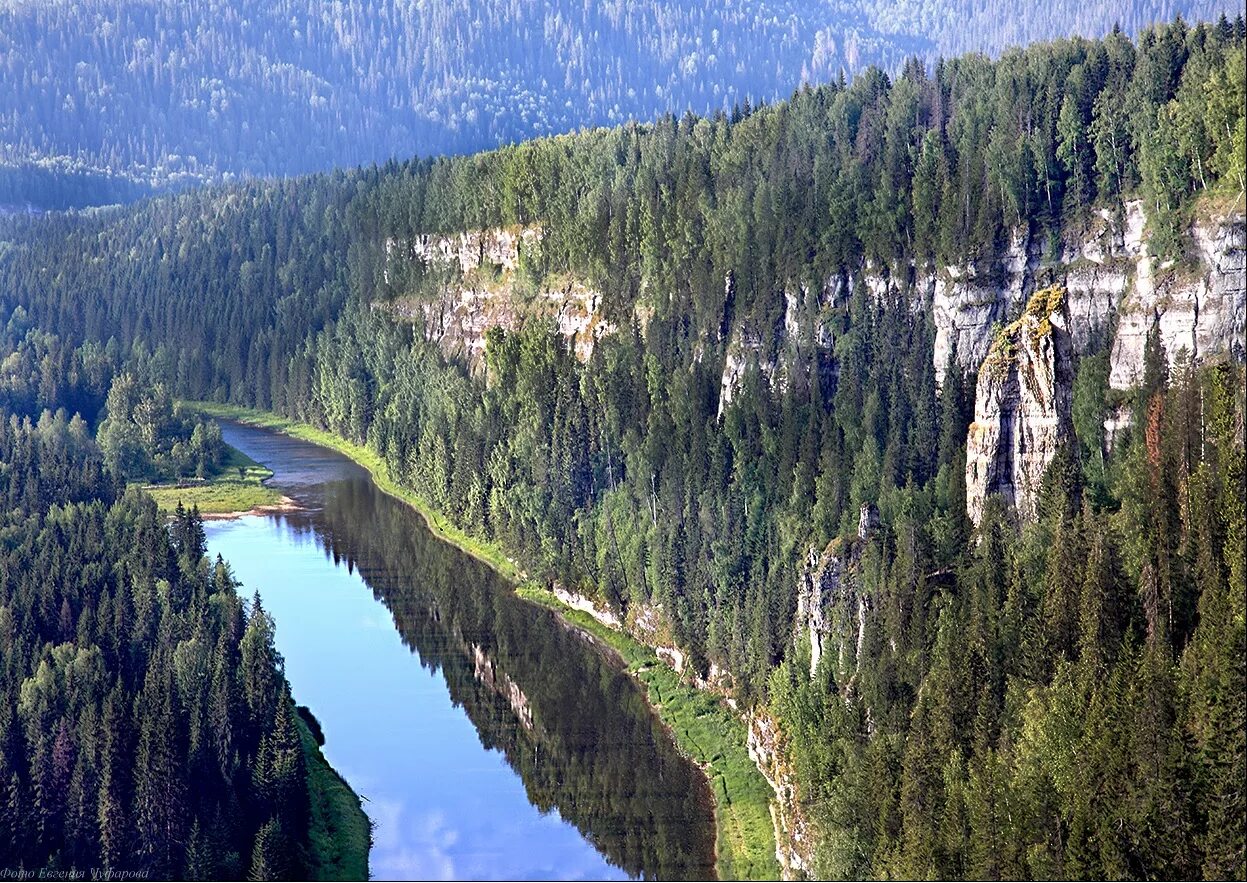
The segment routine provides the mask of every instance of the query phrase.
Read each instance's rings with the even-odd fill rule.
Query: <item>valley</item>
[[[1059,13],[1092,36],[1049,34],[1052,16],[990,4],[852,2],[817,10],[871,24],[847,41],[782,3],[720,9],[736,70],[676,64],[707,108],[643,116],[657,92],[628,94],[623,71],[542,85],[541,96],[589,95],[588,126],[556,135],[576,114],[525,112],[536,79],[464,86],[446,56],[418,56],[449,79],[420,99],[440,154],[265,178],[275,149],[287,173],[327,167],[355,146],[411,143],[332,91],[361,77],[387,101],[413,94],[359,59],[368,37],[423,39],[438,21],[467,48],[533,11],[482,6],[478,28],[457,31],[458,4],[363,16],[348,2],[304,23],[233,13],[148,72],[79,68],[56,113],[86,127],[79,103],[115,99],[118,125],[207,87],[192,74],[223,46],[298,50],[287,90],[243,104],[225,83],[210,88],[226,138],[185,153],[135,123],[106,154],[154,192],[107,207],[38,209],[1,179],[0,364],[0,871],[151,878],[1002,879],[1240,879],[1247,871],[1247,397],[1247,23],[1200,7],[1191,21],[1127,3],[1128,28],[1108,28],[1099,3]],[[672,13],[637,65],[664,70],[713,17],[607,6],[558,18],[464,64],[519,57],[590,73],[613,55],[554,64],[542,39],[575,55],[583,26],[607,34]],[[770,49],[741,35],[784,33],[777,82],[811,36],[829,68],[762,102],[730,100],[713,85],[772,82],[740,65]],[[63,46],[132,47],[103,11]],[[300,145],[271,140],[288,109],[335,128]],[[177,70],[135,105],[105,84]],[[41,28],[67,10],[0,5],[0,19]],[[194,12],[124,7],[178,35]],[[272,69],[243,52],[240,73],[270,84]],[[305,66],[326,43],[341,50],[315,79]],[[1042,33],[1054,39],[1007,50],[998,41]],[[30,133],[30,155],[62,148]],[[893,54],[919,31],[932,45]],[[11,113],[0,125],[40,132]]]

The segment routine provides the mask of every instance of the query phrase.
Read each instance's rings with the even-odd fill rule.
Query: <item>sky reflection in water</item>
[[[326,730],[326,758],[368,802],[364,806],[377,825],[370,871],[378,879],[602,878],[626,879],[628,875],[609,865],[557,812],[543,815],[528,803],[523,784],[498,750],[484,750],[472,722],[452,703],[442,676],[420,665],[420,658],[405,647],[385,606],[374,598],[360,574],[334,563],[314,537],[270,517],[251,517],[208,525],[210,552],[223,554],[248,592],[260,586],[263,603],[277,621],[277,642],[297,701],[312,708]]]

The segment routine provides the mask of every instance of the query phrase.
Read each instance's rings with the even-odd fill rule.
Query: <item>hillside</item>
[[[546,134],[683,112],[707,113],[786,97],[803,84],[830,82],[876,65],[894,73],[912,55],[933,63],[938,56],[976,50],[998,53],[1010,46],[1067,35],[1101,36],[1118,23],[1129,33],[1176,15],[1207,20],[1238,9],[1230,0],[1155,0],[1063,2],[1017,8],[969,0],[888,4],[866,0],[755,0],[709,5],[673,0],[635,4],[528,4],[448,0],[412,5],[391,0],[351,0],[327,6],[292,0],[256,5],[227,0],[185,4],[130,0],[6,0],[0,7],[0,206],[55,208],[126,201],[153,189],[244,175],[283,175],[419,155],[469,152]]]
[[[32,351],[5,378],[7,394],[37,409],[46,391],[29,366],[65,350],[106,357],[179,395],[275,411],[366,447],[409,492],[467,533],[505,549],[532,578],[589,596],[678,664],[688,679],[728,695],[749,718],[753,746],[776,786],[787,864],[823,877],[1239,877],[1244,872],[1243,733],[1247,726],[1243,344],[1247,322],[1244,23],[1241,19],[1037,45],[994,61],[972,54],[888,77],[876,70],[738,116],[682,117],[538,140],[477,155],[198,190],[92,215],[7,222],[0,230],[0,316],[9,345]]]

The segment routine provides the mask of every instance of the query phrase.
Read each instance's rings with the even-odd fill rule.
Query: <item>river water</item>
[[[674,746],[617,660],[546,610],[522,602],[491,569],[431,535],[417,512],[381,492],[362,468],[334,452],[278,434],[223,422],[225,440],[276,472],[271,483],[302,507],[297,510],[208,523],[209,553],[223,555],[248,594],[257,590],[277,624],[276,639],[296,701],[309,706],[324,727],[326,757],[361,796],[375,827],[370,867],[377,879],[673,879],[713,877],[714,829],[710,795],[702,775]]]

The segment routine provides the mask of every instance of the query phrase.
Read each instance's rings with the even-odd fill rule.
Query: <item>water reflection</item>
[[[707,787],[695,767],[678,753],[614,658],[548,612],[521,602],[489,568],[434,538],[410,509],[379,492],[358,467],[336,456],[280,436],[231,425],[225,438],[277,472],[276,484],[308,508],[265,518],[266,546],[318,547],[346,574],[357,574],[389,612],[390,622],[375,616],[382,608],[336,624],[335,644],[399,637],[454,705],[431,723],[424,712],[439,707],[436,697],[416,696],[418,724],[432,740],[462,740],[463,714],[488,753],[465,751],[435,760],[439,768],[419,770],[403,799],[380,800],[367,807],[379,824],[373,872],[390,876],[604,876],[609,868],[584,866],[574,847],[557,846],[559,817],[572,825],[609,863],[638,878],[706,878],[713,875],[713,824]],[[361,752],[394,751],[395,762],[410,763],[402,734],[377,732],[404,726],[375,713],[396,700],[384,686],[373,689],[373,673],[360,671],[353,682],[360,717],[371,730],[360,740]],[[501,756],[522,784],[523,797],[546,817],[526,820],[501,793],[509,785],[487,770],[499,797],[462,807],[458,787]],[[497,855],[480,857],[472,871],[455,864],[464,813],[473,814],[472,823],[496,831]],[[338,758],[332,751],[355,716],[326,722],[331,758],[355,785],[351,770],[360,757]],[[249,520],[212,528],[213,545],[236,546]],[[309,698],[294,675],[297,660],[283,643],[297,694],[317,711],[342,697]],[[545,870],[515,862],[514,850],[547,851]],[[305,595],[292,613],[301,620],[315,616]],[[404,849],[419,859],[419,867],[399,871]],[[276,609],[281,644],[291,615]],[[386,871],[375,862],[382,853],[391,856]]]

